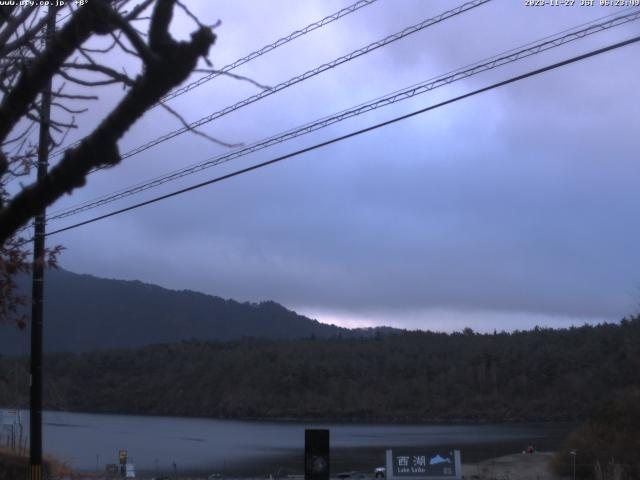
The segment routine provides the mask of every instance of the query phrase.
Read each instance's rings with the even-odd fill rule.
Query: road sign
[[[412,480],[462,479],[462,472],[460,454],[460,450],[440,450],[429,448],[422,449],[409,449],[387,450],[386,459],[386,467],[387,479],[393,480],[414,479]]]

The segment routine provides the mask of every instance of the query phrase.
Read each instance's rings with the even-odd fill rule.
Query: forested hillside
[[[142,282],[107,279],[57,269],[46,272],[45,304],[45,350],[78,352],[99,349],[135,348],[156,343],[167,343],[196,338],[203,340],[230,340],[248,336],[272,338],[299,338],[309,336],[326,337],[338,335],[371,335],[369,331],[353,331],[333,325],[327,325],[298,314],[275,302],[245,303],[187,290],[177,291]],[[27,353],[29,344],[27,331],[20,331],[11,323],[0,323],[0,354]],[[30,293],[30,280],[25,276],[20,284],[27,297]]]
[[[247,339],[225,343],[192,341],[127,350],[77,354],[51,354],[46,357],[46,407],[77,411],[210,416],[225,418],[309,418],[402,420],[564,420],[584,418],[593,406],[623,387],[640,383],[640,316],[617,323],[560,330],[540,329],[516,333],[476,334],[469,330],[453,334],[411,332],[356,339],[347,338],[290,340]],[[9,405],[27,398],[26,358],[5,357],[0,360],[1,373],[0,404]]]

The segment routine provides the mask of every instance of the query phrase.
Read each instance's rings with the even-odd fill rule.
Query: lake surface
[[[279,468],[302,473],[305,428],[330,428],[331,458],[332,472],[351,470],[370,470],[384,464],[384,452],[387,448],[415,446],[454,447],[461,449],[464,463],[520,451],[531,443],[541,450],[555,449],[570,427],[556,424],[458,425],[339,424],[333,423],[269,422],[220,420],[193,418],[93,414],[61,412],[44,412],[44,451],[53,455],[77,469],[85,471],[103,470],[106,463],[117,463],[118,449],[126,449],[137,470],[155,474],[172,472],[174,461],[178,472],[187,473],[266,474],[275,472]],[[28,412],[23,412],[24,431],[28,433]]]

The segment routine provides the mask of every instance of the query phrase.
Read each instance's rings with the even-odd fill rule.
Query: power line
[[[127,158],[143,151],[187,131],[191,130],[231,112],[305,80],[372,51],[450,18],[487,3],[492,0],[472,0],[452,9],[418,23],[354,51],[290,79],[268,90],[252,96],[201,119],[181,129],[174,131],[127,152],[121,155],[121,159]],[[90,174],[103,169],[104,167],[91,169]],[[19,230],[27,229],[28,225]]]
[[[341,136],[292,152],[258,164],[235,171],[161,196],[81,222],[49,232],[47,236],[63,232],[142,207],[163,200],[244,174],[323,147],[366,133],[401,121],[482,93],[531,77],[598,55],[635,43],[640,41],[640,35],[630,39],[620,42],[559,62],[516,76],[427,107]]]
[[[161,101],[168,101],[189,91],[217,77],[283,45],[295,39],[330,23],[340,18],[356,11],[363,7],[370,5],[378,0],[360,0],[352,5],[307,26],[275,41],[226,66],[222,67],[219,71],[212,72],[191,83],[169,93],[162,98]]]
[[[412,34],[489,2],[492,0],[473,0],[416,24],[363,47],[290,79],[262,92],[244,99],[234,104],[200,119],[180,129],[175,130],[122,154],[121,159],[123,160],[188,131],[192,130],[241,108],[317,75]],[[106,167],[99,167],[91,170],[89,174],[103,169]],[[65,148],[54,153],[62,153]],[[71,145],[66,148],[74,147]]]
[[[492,0],[473,0],[419,23],[406,28],[401,31],[369,44],[346,55],[337,58],[332,61],[305,72],[262,92],[251,96],[191,123],[187,126],[168,133],[135,148],[121,155],[121,159],[126,159],[150,148],[226,115],[232,112],[283,90],[338,66],[405,37],[484,4]]]
[[[190,166],[156,178],[61,211],[48,217],[49,222],[68,217],[124,198],[235,159],[312,132],[342,121],[400,101],[408,99],[454,82],[528,57],[605,30],[640,19],[640,10],[629,14],[617,17],[559,37],[557,33],[536,43],[529,43],[525,48],[511,50],[494,56],[487,60],[481,61],[376,99],[268,138],[229,153],[214,157]]]
[[[255,59],[293,40],[329,24],[362,8],[374,4],[377,0],[359,0],[353,4],[295,31],[242,57],[214,72],[212,72],[174,91],[167,94],[157,103],[150,108],[154,108],[162,102],[170,100],[190,91],[207,82]],[[80,144],[82,140],[78,140],[51,153],[51,156],[57,156],[63,153],[70,148],[73,148]],[[72,14],[72,13],[62,18],[66,18]]]

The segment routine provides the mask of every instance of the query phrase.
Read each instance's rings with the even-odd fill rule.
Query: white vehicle
[[[375,467],[374,474],[375,478],[378,479],[385,478],[386,476],[386,467],[377,467],[376,469]]]

